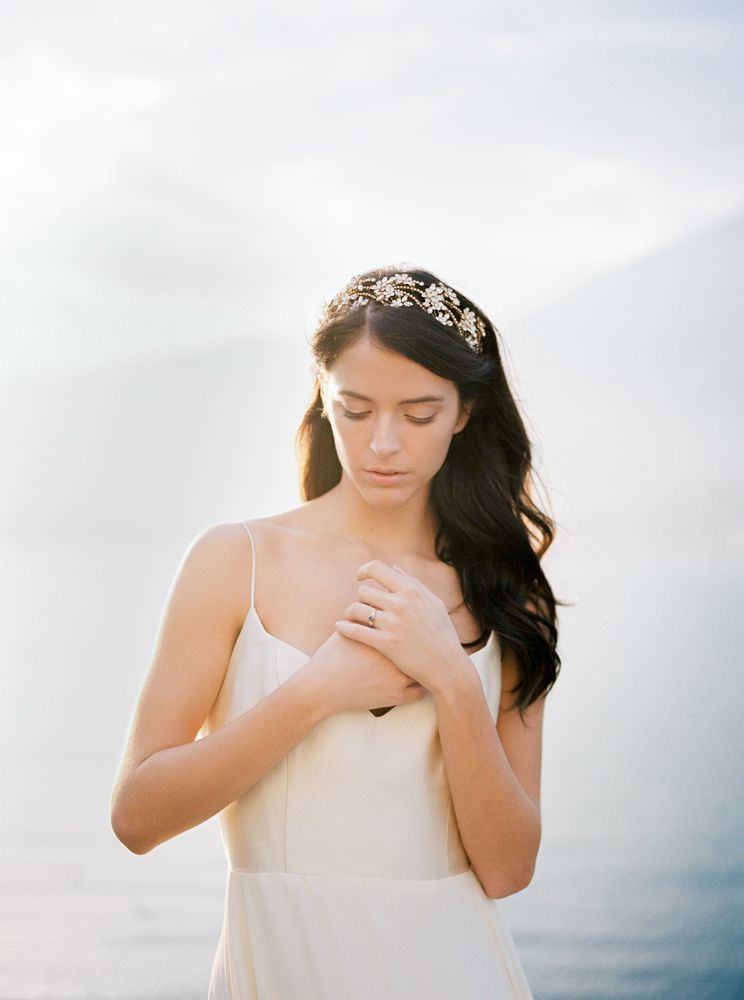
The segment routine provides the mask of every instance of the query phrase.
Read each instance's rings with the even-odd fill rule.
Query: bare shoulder
[[[283,513],[274,516],[238,521],[211,524],[199,532],[189,543],[176,572],[171,593],[187,594],[203,607],[210,605],[215,609],[220,608],[223,628],[229,629],[233,642],[237,638],[252,600],[251,588],[254,554],[247,527],[256,545],[258,554],[257,562],[262,562],[262,575],[266,575],[276,560],[286,529],[283,525]]]
[[[335,538],[324,512],[322,497],[315,500],[305,502],[296,507],[275,514],[238,523],[239,529],[247,536],[242,524],[249,528],[263,561],[262,571],[264,576],[276,564],[296,560],[304,555],[311,557],[328,551],[329,547],[341,541]]]
[[[225,617],[232,619],[234,627],[239,626],[240,613],[244,600],[246,559],[249,573],[251,556],[247,534],[241,522],[212,524],[206,527],[193,538],[187,547],[176,575],[177,580],[189,579],[204,593],[208,593],[218,598],[225,611]]]
[[[163,747],[180,745],[195,739],[220,690],[240,627],[240,610],[246,585],[244,579],[246,553],[241,538],[248,538],[240,523],[212,525],[203,529],[188,544],[175,573],[164,606],[149,663],[135,708],[117,783],[125,782],[129,774],[150,755]]]
[[[212,559],[225,568],[235,566],[244,572],[246,551],[250,555],[250,544],[246,527],[250,530],[251,534],[261,538],[268,545],[278,544],[291,529],[300,530],[307,527],[307,518],[303,516],[303,506],[263,517],[214,524],[204,528],[191,542],[187,554],[196,551],[203,554],[208,561]]]

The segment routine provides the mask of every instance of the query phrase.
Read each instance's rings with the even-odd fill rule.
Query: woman
[[[558,673],[556,601],[539,563],[555,530],[530,497],[531,447],[503,370],[495,327],[471,301],[426,270],[397,266],[358,275],[326,305],[312,342],[316,388],[297,435],[303,504],[274,516],[208,528],[191,543],[173,584],[112,797],[111,823],[121,842],[139,854],[217,814],[229,864],[225,916],[211,975],[208,998],[279,1000],[495,1000],[532,996],[497,900],[523,889],[532,877],[540,840],[541,731],[545,697]]]

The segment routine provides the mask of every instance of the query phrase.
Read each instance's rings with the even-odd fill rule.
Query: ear
[[[453,434],[459,433],[466,425],[469,419],[475,401],[471,400],[466,403],[463,403],[461,407],[460,415],[456,424],[453,430]]]

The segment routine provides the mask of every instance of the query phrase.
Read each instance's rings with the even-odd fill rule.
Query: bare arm
[[[246,545],[236,540],[246,535],[229,524],[208,529],[192,543],[180,566],[167,601],[151,663],[137,703],[111,799],[111,825],[118,838],[134,853],[145,854],[162,842],[205,821],[240,796],[268,772],[331,711],[310,672],[300,670],[254,706],[218,730],[198,740],[195,739],[218,694],[242,619],[236,596],[250,589],[250,554],[246,559]]]
[[[506,897],[523,889],[531,881],[541,838],[540,787],[542,725],[545,695],[525,709],[525,723],[509,703],[512,697],[506,693],[516,680],[516,664],[511,654],[505,654],[502,663],[502,696],[496,727],[475,667],[465,655],[446,690],[435,693],[440,738],[458,826],[473,868],[488,895],[494,898]]]

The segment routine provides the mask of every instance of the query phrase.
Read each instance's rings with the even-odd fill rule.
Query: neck
[[[342,473],[341,481],[325,495],[331,519],[336,532],[346,538],[365,543],[381,558],[395,558],[397,553],[411,553],[427,558],[434,558],[437,524],[429,503],[429,492],[412,494],[406,501],[393,505],[372,505]]]

